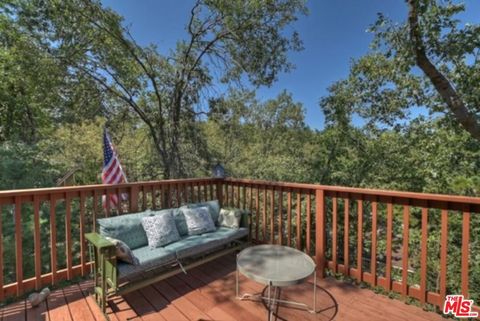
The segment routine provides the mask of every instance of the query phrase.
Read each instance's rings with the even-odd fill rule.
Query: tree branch
[[[455,118],[462,126],[469,133],[476,139],[480,141],[480,126],[475,113],[470,112],[456,90],[444,74],[442,74],[430,60],[426,53],[425,44],[423,43],[422,36],[419,24],[418,10],[419,0],[406,0],[409,7],[408,21],[410,29],[410,40],[412,41],[417,64],[428,77],[439,94],[447,105],[449,109],[453,114]]]

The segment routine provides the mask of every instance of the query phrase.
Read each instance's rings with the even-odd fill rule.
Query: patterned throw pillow
[[[240,222],[242,215],[242,211],[238,209],[222,209],[221,208],[220,213],[218,220],[219,226],[235,229],[238,229],[240,226]]]
[[[120,240],[109,237],[106,237],[107,241],[108,240],[115,245],[116,249],[116,256],[118,259],[130,264],[137,265],[139,265],[139,260],[133,253],[126,243]]]
[[[219,201],[217,200],[211,200],[213,201],[209,201],[197,203],[188,204],[181,207],[185,209],[185,207],[190,209],[202,207],[207,207],[214,223],[218,225],[218,220],[220,209]]]
[[[185,208],[181,209],[184,214],[186,221],[188,229],[188,235],[196,235],[214,231],[216,230],[215,225],[207,207],[198,207],[193,209]]]
[[[171,212],[167,212],[158,215],[150,216],[142,218],[142,225],[146,233],[149,247],[153,249],[179,240],[180,238],[177,228],[175,224],[175,220]]]

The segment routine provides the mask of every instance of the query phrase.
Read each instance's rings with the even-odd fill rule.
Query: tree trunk
[[[480,126],[475,113],[470,112],[456,90],[444,74],[443,75],[429,59],[426,53],[425,44],[423,43],[422,36],[419,24],[418,13],[418,6],[419,0],[406,0],[409,6],[409,12],[408,19],[410,30],[410,39],[413,43],[416,60],[418,66],[425,73],[456,119],[471,136],[480,141]]]

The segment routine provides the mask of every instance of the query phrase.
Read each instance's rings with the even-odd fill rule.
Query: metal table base
[[[301,302],[287,300],[283,300],[277,297],[277,289],[279,292],[281,287],[273,286],[271,280],[266,287],[268,290],[268,296],[264,296],[265,289],[259,294],[244,293],[240,296],[239,281],[239,275],[238,264],[236,270],[236,298],[240,300],[250,300],[259,302],[263,302],[266,306],[268,311],[268,320],[270,321],[272,317],[275,305],[278,304],[289,305],[301,308],[306,311],[312,314],[317,313],[316,308],[316,301],[317,281],[316,270],[313,274],[314,276],[313,291],[313,300],[312,307],[309,307],[308,304]],[[275,290],[274,294],[272,298],[272,288]]]

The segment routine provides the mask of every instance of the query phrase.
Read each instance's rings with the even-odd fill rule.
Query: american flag
[[[104,162],[102,172],[102,184],[117,184],[127,182],[126,176],[122,168],[117,154],[114,146],[111,141],[110,137],[106,129],[104,129],[103,140]],[[117,195],[109,195],[110,208],[117,207],[119,201]],[[103,206],[107,208],[107,199],[105,195],[103,198]],[[126,195],[121,195],[122,199],[126,198]]]

